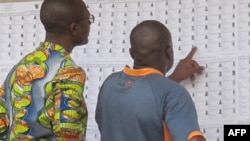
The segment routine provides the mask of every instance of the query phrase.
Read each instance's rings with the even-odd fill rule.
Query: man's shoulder
[[[175,81],[174,81],[171,79],[163,75],[155,74],[151,74],[147,76],[148,78],[154,82],[159,83],[165,83],[166,85],[166,83],[170,84],[179,85],[179,83],[178,83]]]
[[[156,74],[152,74],[148,76],[148,81],[152,87],[159,89],[163,89],[167,91],[183,91],[181,92],[185,91],[185,90],[184,86],[177,82],[167,77],[160,75]]]

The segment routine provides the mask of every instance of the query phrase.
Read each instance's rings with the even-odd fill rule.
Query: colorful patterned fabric
[[[32,140],[36,141],[40,140],[49,141],[53,140],[62,141],[75,141],[83,140],[86,132],[87,118],[87,109],[83,95],[84,86],[86,77],[84,70],[76,65],[72,59],[69,53],[67,53],[63,47],[59,45],[47,42],[42,42],[38,48],[24,57],[19,63],[12,68],[0,90],[0,139],[11,141],[28,141]]]

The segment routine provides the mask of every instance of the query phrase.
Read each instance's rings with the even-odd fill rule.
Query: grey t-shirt
[[[164,141],[164,136],[163,122],[167,125],[173,141],[186,141],[191,132],[196,131],[200,131],[198,123],[196,110],[193,102],[189,94],[185,88],[179,84],[163,76],[152,69],[144,70],[141,73],[140,70],[131,70],[127,68],[123,71],[111,74],[104,82],[100,90],[96,110],[96,119],[101,135],[101,141]]]

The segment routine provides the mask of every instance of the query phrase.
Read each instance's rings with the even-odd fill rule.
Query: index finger
[[[194,45],[191,50],[187,56],[186,55],[185,59],[192,60],[193,57],[197,49],[196,45],[195,47]]]

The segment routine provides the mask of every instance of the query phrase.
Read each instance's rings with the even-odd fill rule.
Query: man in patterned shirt
[[[85,137],[88,113],[83,94],[85,79],[86,78],[84,70],[75,64],[70,55],[74,47],[88,43],[88,36],[90,29],[90,25],[94,17],[87,10],[85,3],[81,0],[44,0],[41,7],[40,18],[46,31],[45,41],[40,43],[40,46],[32,52],[28,54],[22,59],[12,68],[0,90],[0,140],[12,141],[16,140],[21,141],[36,141],[40,140],[49,141],[55,140],[60,141],[83,141]]]

